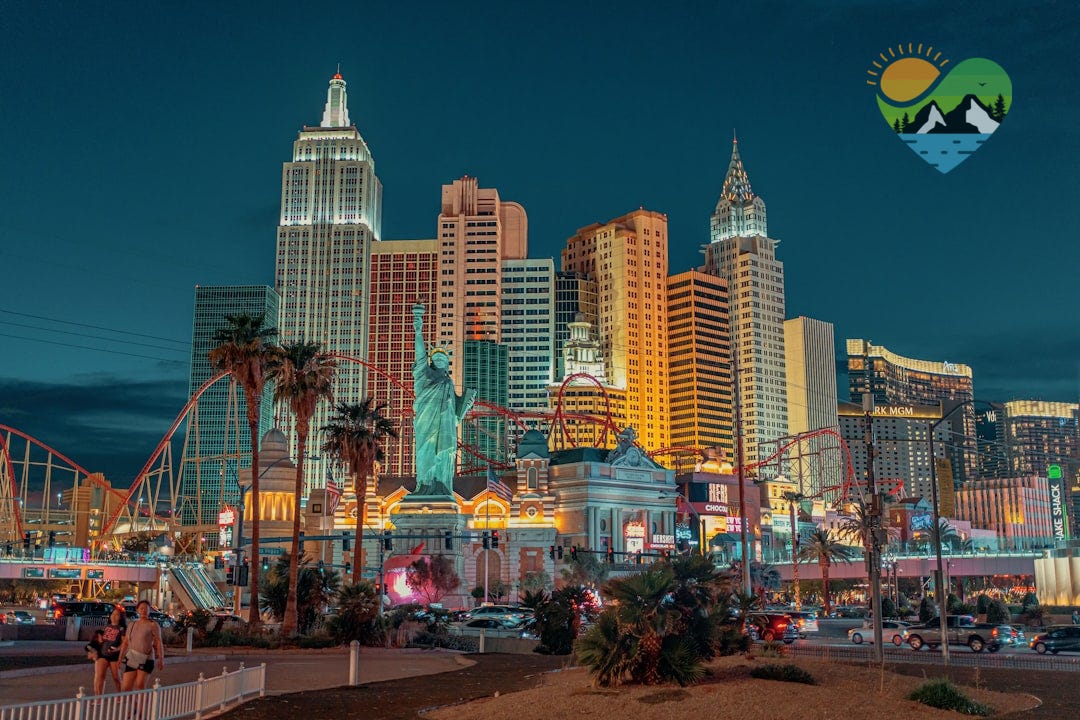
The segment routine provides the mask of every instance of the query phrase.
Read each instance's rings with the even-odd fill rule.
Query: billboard
[[[1065,502],[1066,488],[1064,474],[1060,465],[1049,465],[1047,471],[1049,487],[1052,536],[1057,541],[1064,541],[1069,539],[1069,520]]]

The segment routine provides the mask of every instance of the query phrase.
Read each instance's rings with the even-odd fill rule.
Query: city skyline
[[[668,216],[670,275],[696,267],[728,163],[733,125],[754,190],[769,200],[771,234],[780,239],[787,286],[787,317],[809,316],[835,324],[837,341],[862,336],[907,356],[963,363],[974,369],[975,396],[1000,401],[1030,397],[1076,402],[1080,331],[1055,319],[1069,307],[1078,249],[1068,242],[1068,198],[1076,194],[1076,89],[1059,87],[1042,69],[1067,60],[1063,36],[1049,30],[1078,24],[1076,10],[1046,3],[1028,10],[1026,25],[1011,25],[1008,11],[965,4],[944,11],[907,3],[873,10],[840,2],[770,17],[771,4],[655,10],[643,5],[559,6],[542,19],[513,8],[502,21],[533,21],[550,34],[551,50],[531,39],[474,44],[494,23],[469,24],[434,5],[412,22],[381,5],[356,14],[379,32],[363,33],[381,59],[373,65],[351,40],[303,39],[288,58],[275,57],[241,9],[230,8],[188,48],[177,43],[199,18],[139,7],[114,25],[97,6],[5,3],[15,32],[5,50],[3,130],[14,142],[2,189],[12,206],[0,224],[8,276],[0,317],[6,363],[0,374],[0,423],[15,426],[124,485],[179,411],[186,396],[194,284],[273,284],[273,236],[280,205],[280,170],[298,130],[319,121],[328,81],[339,61],[349,85],[351,119],[377,156],[384,189],[383,238],[435,237],[440,186],[467,174],[521,203],[530,217],[531,258],[555,257],[577,229],[642,207]],[[870,58],[898,38],[928,36],[958,59],[983,55],[1003,64],[1017,88],[1016,106],[981,153],[944,178],[903,149],[881,124],[861,77]],[[478,113],[470,99],[491,91],[459,78],[461,100],[420,79],[441,54],[453,53],[492,71],[503,102]],[[580,41],[606,21],[645,22],[654,39],[618,63]],[[792,117],[790,107],[810,108],[810,86],[836,119]],[[272,37],[289,19],[273,7],[256,17],[254,27]],[[41,83],[60,89],[62,115],[49,111]],[[1049,237],[1053,253],[1029,251],[1019,238]],[[656,91],[639,102],[621,100],[643,84]],[[748,59],[755,42],[785,49]],[[410,52],[393,55],[393,44],[411,36]],[[789,80],[776,87],[764,79],[784,73]],[[45,327],[112,339],[44,332]],[[102,346],[113,352],[94,352],[67,345]]]

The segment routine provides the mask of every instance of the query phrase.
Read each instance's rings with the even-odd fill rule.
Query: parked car
[[[468,620],[462,623],[457,623],[450,625],[450,632],[454,634],[472,636],[479,636],[482,630],[486,637],[522,637],[523,632],[527,632],[523,622],[494,617],[483,617]]]
[[[488,618],[507,619],[519,622],[529,616],[533,615],[533,611],[527,608],[521,607],[515,607],[507,605],[484,605],[467,610],[466,617],[469,619],[480,618]]]
[[[890,642],[897,647],[902,646],[908,637],[908,624],[903,622],[890,620],[882,620],[882,634],[883,642]],[[874,639],[874,625],[872,620],[865,620],[860,627],[848,629],[848,637],[855,644],[860,644],[864,642],[873,643]]]
[[[966,645],[975,653],[981,652],[984,648],[995,653],[1001,646],[1000,640],[992,636],[991,632],[996,626],[986,627],[985,622],[981,628],[975,624],[972,615],[951,615],[946,617],[947,635],[944,641],[952,645]],[[932,649],[941,645],[940,620],[935,619],[923,625],[910,627],[907,641],[913,650],[919,651],[924,645]]]
[[[1064,625],[1054,625],[1037,632],[1030,641],[1030,647],[1040,654],[1050,653],[1056,654],[1062,651],[1071,652],[1080,652],[1080,626]]]
[[[819,631],[818,618],[817,613],[813,611],[790,611],[785,614],[790,615],[796,623],[800,638],[804,639],[807,637],[807,633]]]
[[[755,626],[758,637],[762,640],[768,642],[779,640],[789,645],[799,638],[799,631],[798,626],[794,619],[787,613],[751,613],[747,619],[748,624]]]

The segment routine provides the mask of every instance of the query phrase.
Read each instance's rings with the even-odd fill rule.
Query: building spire
[[[340,62],[337,71],[330,81],[327,98],[320,127],[351,127],[347,105],[346,83],[340,72]]]
[[[733,134],[733,145],[732,156],[722,188],[721,197],[725,198],[734,204],[745,204],[750,202],[755,198],[746,172],[739,154],[737,137]]]

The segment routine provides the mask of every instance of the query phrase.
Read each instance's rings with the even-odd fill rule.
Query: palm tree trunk
[[[822,574],[823,588],[823,598],[824,610],[826,617],[831,613],[831,601],[829,579],[829,568],[830,562],[827,557],[822,556],[819,561]]]
[[[352,584],[357,584],[361,578],[361,563],[363,559],[363,529],[366,522],[366,473],[362,482],[357,474],[354,478],[354,487],[358,505],[357,522],[357,527],[354,550],[354,559],[352,571]]]
[[[252,477],[251,496],[251,556],[249,566],[249,587],[250,599],[248,623],[251,631],[261,630],[261,616],[259,606],[260,568],[261,564],[260,551],[260,493],[259,486],[260,464],[259,460],[258,415],[252,412],[252,398],[248,398],[248,421],[250,434],[252,463],[251,468]]]
[[[282,636],[287,638],[296,633],[298,629],[298,571],[301,560],[300,543],[301,511],[301,500],[302,496],[304,464],[307,440],[307,428],[301,429],[298,425],[297,430],[297,450],[298,456],[294,492],[294,514],[292,526],[292,551],[290,556],[288,590],[281,631]]]

